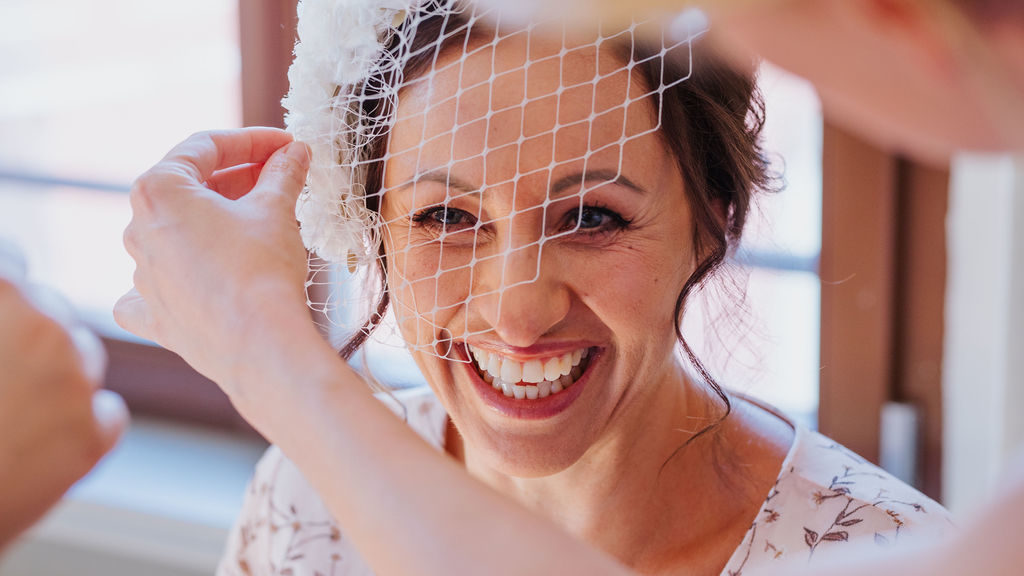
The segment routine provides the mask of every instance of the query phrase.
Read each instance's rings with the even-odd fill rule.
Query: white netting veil
[[[594,33],[570,30],[562,22],[503,25],[501,15],[473,5],[444,0],[300,0],[295,60],[289,72],[291,88],[284,101],[288,130],[313,148],[312,170],[295,210],[314,273],[307,289],[310,306],[351,331],[370,333],[379,321],[381,290],[406,348],[465,362],[472,353],[452,354],[452,344],[494,330],[510,310],[518,287],[543,285],[551,267],[561,265],[545,256],[551,243],[587,242],[588,249],[630,223],[599,199],[613,186],[623,194],[642,193],[644,186],[623,170],[623,163],[661,129],[660,95],[689,77],[691,43],[704,29],[666,32],[639,24]],[[526,326],[521,333],[507,332],[510,345],[527,345],[527,331],[543,332],[544,326]],[[565,303],[553,291],[548,306],[555,311]],[[339,288],[338,275],[355,277]],[[672,53],[673,68],[664,65]]]

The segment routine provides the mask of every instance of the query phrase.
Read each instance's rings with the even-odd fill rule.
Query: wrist
[[[246,353],[238,355],[232,375],[222,385],[241,415],[268,439],[276,443],[281,443],[281,435],[295,429],[297,423],[308,415],[308,411],[322,409],[324,404],[321,399],[325,391],[344,378],[348,366],[321,334],[305,309],[300,315],[275,308],[262,316],[260,327],[251,328],[258,333],[247,338]]]
[[[277,357],[278,352],[289,348],[296,343],[322,339],[313,321],[302,290],[276,284],[255,282],[245,288],[244,293],[230,296],[232,302],[222,304],[234,319],[223,326],[226,346],[220,349],[226,356],[226,370],[221,372],[216,379],[222,386],[234,390],[248,388],[248,382],[275,368],[280,361]]]

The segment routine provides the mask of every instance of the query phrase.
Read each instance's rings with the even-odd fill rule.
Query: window
[[[772,170],[782,176],[782,191],[760,196],[751,214],[735,264],[739,265],[734,279],[725,278],[724,285],[737,280],[737,290],[711,289],[688,314],[686,327],[700,345],[694,347],[723,385],[734,391],[754,396],[774,405],[799,422],[813,428],[817,425],[819,374],[818,344],[820,328],[818,260],[821,249],[822,141],[822,116],[817,94],[809,83],[768,64],[763,64],[759,81],[767,106],[763,145],[772,162]]]
[[[230,411],[225,398],[194,375],[175,356],[140,342],[115,326],[110,312],[115,301],[132,283],[133,263],[122,248],[121,235],[131,216],[126,192],[132,179],[160,159],[170,146],[198,130],[242,125],[242,87],[238,0],[184,0],[177,2],[146,3],[118,0],[35,2],[12,0],[0,4],[0,158],[0,235],[13,240],[26,252],[34,281],[59,287],[79,309],[87,322],[107,339],[111,354],[110,384],[122,392],[138,412],[138,394],[122,386],[149,385],[141,403],[160,406],[167,396],[199,397],[199,420],[214,421]],[[157,384],[180,372],[185,391],[159,393]]]
[[[125,193],[132,179],[159,159],[171,144],[202,128],[240,126],[241,120],[237,3],[233,0],[191,0],[169,3],[141,3],[124,0],[102,0],[86,3],[61,0],[43,5],[26,1],[5,2],[0,8],[0,86],[0,128],[6,136],[0,143],[0,223],[5,235],[13,236],[28,254],[36,280],[59,286],[102,332],[121,335],[109,315],[113,304],[131,283],[132,264],[121,246],[120,235],[130,216]]]

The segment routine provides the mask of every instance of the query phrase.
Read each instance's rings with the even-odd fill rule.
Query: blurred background
[[[243,423],[216,387],[190,370],[177,356],[119,330],[111,319],[112,303],[131,286],[133,265],[121,245],[121,233],[131,217],[126,194],[132,180],[193,131],[249,125],[280,125],[294,28],[294,0],[180,0],[173,2],[4,0],[0,12],[0,235],[14,240],[28,256],[33,280],[62,290],[105,341],[111,360],[107,385],[125,397],[136,418],[124,442],[67,496],[64,502],[0,562],[0,576],[39,574],[107,574],[187,575],[211,573],[241,501],[245,484],[266,443]],[[948,166],[923,166],[874,147],[829,124],[811,85],[766,63],[759,80],[767,99],[766,145],[787,185],[782,193],[763,197],[725,283],[712,287],[689,310],[684,327],[692,343],[726,387],[771,402],[803,425],[819,429],[955,509],[968,508],[990,488],[1011,447],[1024,438],[1024,424],[1012,416],[1024,406],[1024,387],[1008,375],[1023,373],[1024,307],[1012,297],[1024,287],[1023,168],[1012,158],[963,157]],[[373,342],[364,355],[377,377],[394,386],[415,386],[421,379],[396,343]],[[737,285],[745,296],[738,306],[732,300]]]

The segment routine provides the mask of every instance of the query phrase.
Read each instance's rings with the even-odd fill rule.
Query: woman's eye
[[[424,210],[416,214],[413,219],[415,223],[426,225],[434,228],[448,230],[472,225],[473,217],[464,211],[444,206],[440,206]]]
[[[570,212],[567,217],[566,229],[587,232],[595,232],[610,231],[624,227],[628,224],[620,215],[609,209],[596,206],[584,206]]]
[[[604,212],[589,207],[585,207],[579,212],[578,224],[580,229],[591,229],[602,227],[610,217]]]

